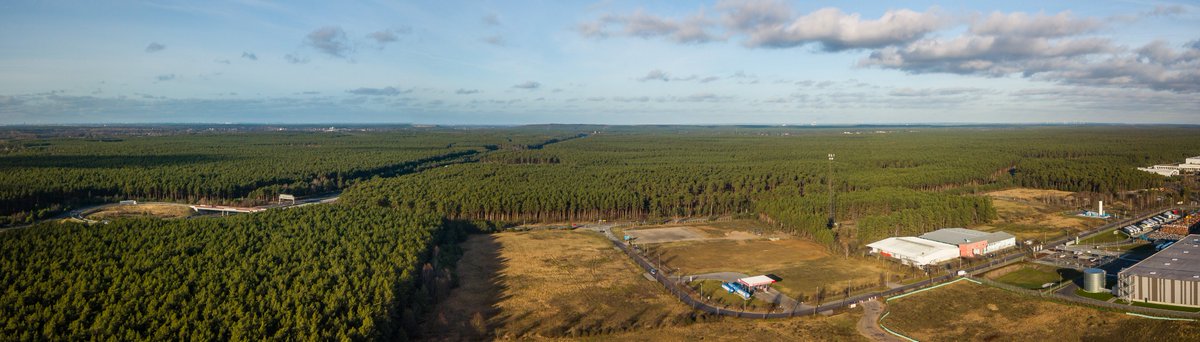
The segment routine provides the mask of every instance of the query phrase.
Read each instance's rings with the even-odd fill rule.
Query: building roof
[[[748,277],[737,280],[749,286],[759,286],[773,284],[775,280],[765,275],[760,275],[758,276]]]
[[[1200,234],[1191,234],[1159,252],[1119,272],[1120,275],[1134,275],[1146,277],[1193,281],[1200,281]]]
[[[1009,239],[1014,239],[1015,241],[1015,236],[1006,232],[999,231],[997,232],[988,233],[984,238],[986,240],[990,243],[992,243]]]
[[[962,228],[944,228],[920,235],[920,238],[954,245],[976,242],[986,240],[990,233]]]
[[[959,247],[935,241],[914,237],[892,237],[866,245],[869,247],[908,256],[919,256],[928,254],[942,250],[952,250],[957,251]]]

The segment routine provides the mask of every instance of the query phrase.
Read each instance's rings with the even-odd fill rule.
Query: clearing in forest
[[[1104,311],[1085,307],[1052,302],[966,281],[915,294],[888,302],[889,315],[881,322],[888,328],[920,341],[969,341],[992,340],[1018,341],[1071,340],[1125,341],[1150,339],[1169,341],[1195,340],[1200,337],[1200,326],[1194,322],[1153,320],[1127,315],[1122,312]]]
[[[861,287],[874,287],[880,285],[880,276],[902,275],[908,276],[913,269],[883,260],[853,256],[848,257],[831,253],[826,247],[811,241],[792,237],[785,236],[771,239],[714,239],[670,242],[647,246],[652,254],[661,253],[660,259],[678,275],[692,275],[719,272],[737,272],[751,275],[764,274],[774,274],[784,279],[772,286],[792,298],[810,297],[821,288],[826,290],[843,289],[848,286]],[[739,228],[747,232],[762,229],[746,225]]]
[[[734,220],[730,221],[680,223],[646,226],[638,226],[617,231],[635,238],[634,242],[640,244],[651,244],[673,242],[703,240],[748,240],[787,236],[776,232],[768,233],[762,224],[753,220]]]
[[[691,310],[663,290],[659,284],[644,279],[635,265],[598,234],[583,231],[540,230],[471,236],[463,245],[464,254],[456,269],[460,285],[431,313],[421,338],[428,340],[482,340],[492,338],[503,340],[578,337],[588,340],[656,341],[667,340],[744,340],[748,338],[771,340],[824,340],[857,341],[865,339],[857,334],[854,323],[862,316],[858,309],[835,315],[776,320],[752,320],[724,317],[708,317],[692,323]]]
[[[991,197],[999,219],[986,225],[972,228],[984,231],[1004,231],[1012,234],[1020,240],[1035,239],[1044,240],[1084,231],[1104,224],[1104,220],[1080,217],[1072,214],[1072,208],[1048,204],[1072,197],[1073,193],[1063,191],[1020,188],[992,192],[985,194]]]
[[[693,314],[692,309],[673,297],[658,283],[645,279],[636,265],[601,235],[586,231],[539,230],[535,231],[498,233],[493,235],[499,246],[498,258],[502,261],[497,281],[500,288],[499,301],[494,305],[500,312],[490,321],[495,337],[509,339],[525,339],[535,337],[563,337],[591,335],[646,328],[672,326],[689,323]]]
[[[181,218],[191,216],[195,213],[188,206],[180,204],[160,203],[145,203],[133,205],[111,205],[100,208],[87,214],[86,218],[92,220],[101,220],[125,217],[146,217],[169,218]]]

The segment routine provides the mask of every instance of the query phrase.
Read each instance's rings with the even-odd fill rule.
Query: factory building
[[[957,258],[960,253],[957,246],[915,237],[891,237],[867,245],[873,254],[896,259],[902,263],[915,266],[921,266],[935,264]]]
[[[920,238],[957,246],[959,249],[961,257],[974,257],[993,253],[997,251],[1016,246],[1016,241],[1015,236],[1004,232],[999,232],[991,233],[962,228],[945,228],[921,235]]]
[[[1119,271],[1116,293],[1118,297],[1131,302],[1146,302],[1181,306],[1200,307],[1200,235],[1192,234],[1134,265]]]

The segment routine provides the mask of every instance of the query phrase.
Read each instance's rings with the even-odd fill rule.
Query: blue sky
[[[1034,122],[1200,123],[1200,5],[1187,2],[1119,1],[875,2],[685,1],[515,1],[475,2],[441,1],[304,2],[232,1],[17,1],[0,2],[0,124],[179,122],[504,124],[555,123],[645,124],[808,124]]]

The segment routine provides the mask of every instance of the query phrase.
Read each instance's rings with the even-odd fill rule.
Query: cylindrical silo
[[[1089,268],[1084,270],[1083,277],[1083,289],[1088,292],[1095,293],[1106,292],[1105,283],[1106,273],[1104,270],[1096,268]]]

